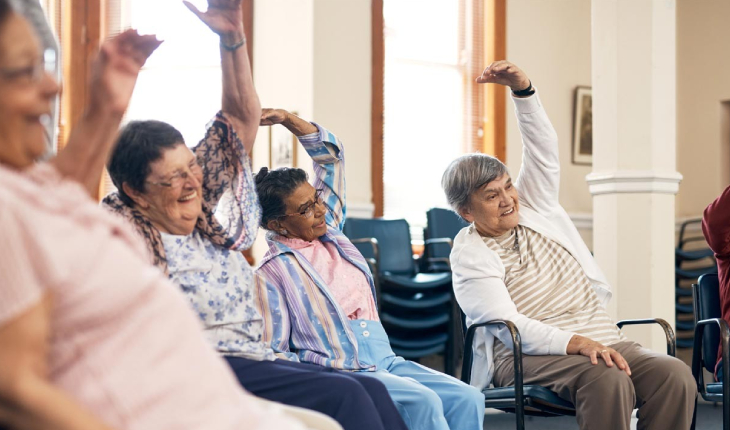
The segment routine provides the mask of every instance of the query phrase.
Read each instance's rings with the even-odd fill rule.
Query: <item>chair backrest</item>
[[[387,272],[400,275],[415,275],[415,266],[411,244],[410,230],[407,221],[403,219],[394,220],[376,219],[367,219],[347,218],[343,231],[348,238],[353,239],[375,237],[378,242],[378,272],[383,273]],[[364,247],[358,247],[366,258],[372,258],[365,252],[373,253]]]
[[[453,240],[460,230],[469,224],[451,210],[440,208],[431,208],[426,212],[427,220],[427,226],[425,232],[425,239],[442,238],[448,238]],[[447,243],[438,243],[427,246],[428,257],[435,258],[448,258],[450,254],[451,248]]]
[[[721,312],[719,292],[719,282],[717,274],[706,274],[699,277],[698,283],[694,286],[695,290],[695,301],[694,305],[695,315],[695,322],[702,320],[716,318],[721,318]],[[702,351],[703,361],[706,369],[710,372],[714,372],[717,359],[718,347],[720,343],[720,335],[718,327],[714,324],[710,324],[705,327],[702,341],[703,345]]]

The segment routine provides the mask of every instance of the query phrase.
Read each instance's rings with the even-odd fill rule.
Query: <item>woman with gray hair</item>
[[[510,62],[498,61],[486,68],[476,82],[501,84],[511,88],[523,144],[523,163],[514,184],[505,166],[496,158],[482,154],[467,154],[453,161],[443,174],[442,185],[452,208],[471,224],[457,235],[451,255],[455,295],[470,324],[496,320],[509,320],[517,326],[522,338],[524,383],[544,386],[575,405],[579,428],[629,430],[632,410],[637,404],[640,408],[638,429],[690,429],[697,390],[688,366],[675,358],[654,352],[626,339],[613,323],[606,310],[611,294],[610,286],[558,199],[560,176],[557,137],[535,90],[524,72]],[[496,387],[515,384],[510,335],[506,329],[483,329],[478,330],[475,340],[472,384],[482,389],[493,383]]]

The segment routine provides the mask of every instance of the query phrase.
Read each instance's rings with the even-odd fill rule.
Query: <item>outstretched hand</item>
[[[263,108],[262,111],[260,123],[260,126],[270,126],[283,123],[287,118],[289,114],[286,110],[280,109]]]
[[[190,10],[206,25],[215,33],[222,37],[225,36],[243,32],[242,0],[208,0],[208,7],[206,12],[202,12],[194,5],[188,1],[183,1],[186,7]]]
[[[530,81],[525,72],[513,64],[504,60],[494,62],[488,66],[476,80],[477,83],[494,83],[510,87],[514,91],[519,91],[529,88]]]
[[[91,97],[89,107],[90,111],[97,110],[110,109],[114,112],[123,114],[129,104],[139,72],[149,57],[162,43],[153,35],[139,35],[136,30],[128,30],[115,37],[104,42],[101,47],[99,53],[92,66],[89,85]]]

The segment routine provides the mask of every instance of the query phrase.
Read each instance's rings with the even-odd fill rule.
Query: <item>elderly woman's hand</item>
[[[260,126],[271,126],[277,124],[281,124],[286,121],[289,115],[290,115],[288,111],[280,109],[263,108],[260,121]]]
[[[294,114],[282,109],[263,108],[260,121],[260,126],[270,126],[280,124],[285,127],[297,137],[318,132],[318,128]]]
[[[202,12],[195,6],[191,3],[187,1],[182,1],[197,17],[215,33],[219,35],[227,45],[232,45],[239,42],[243,37],[243,29],[242,0],[208,0],[208,7],[206,12]]]
[[[526,90],[530,85],[530,81],[524,71],[508,61],[502,60],[494,62],[488,66],[476,80],[477,83],[494,83],[510,87],[514,91]]]
[[[603,359],[608,367],[613,367],[615,362],[618,368],[626,372],[630,377],[631,373],[628,363],[621,354],[612,348],[603,345],[583,336],[578,335],[574,335],[569,342],[566,352],[571,355],[583,355],[590,358],[592,364],[598,364],[598,356]]]

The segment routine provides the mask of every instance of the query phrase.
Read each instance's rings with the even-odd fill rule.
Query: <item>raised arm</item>
[[[222,73],[222,109],[209,125],[204,139],[193,150],[203,163],[203,214],[197,226],[216,243],[231,249],[241,250],[249,248],[255,240],[260,214],[251,168],[250,154],[255,140],[261,111],[259,99],[253,84],[251,69],[246,47],[241,0],[208,0],[208,9],[203,13],[188,1],[183,2],[201,21],[220,37],[220,49]]]
[[[344,148],[340,140],[333,134],[326,129],[316,124],[310,123],[286,111],[279,109],[263,109],[261,125],[269,125],[280,124],[284,126],[296,136],[313,161],[314,176],[312,183],[314,188],[323,190],[321,197],[327,208],[326,223],[333,228],[342,229],[346,218],[346,193]]]
[[[204,12],[199,11],[194,5],[186,1],[184,3],[198,18],[220,37],[220,47],[222,74],[222,111],[229,119],[244,145],[246,152],[250,154],[258,128],[259,119],[261,114],[261,108],[258,96],[254,88],[250,63],[246,48],[246,41],[243,23],[242,0],[208,0],[208,9]]]
[[[726,255],[730,253],[730,186],[728,186],[719,197],[706,208],[703,215],[702,226],[703,233],[706,239],[708,244],[714,253],[718,255]]]
[[[478,83],[495,83],[511,88],[523,144],[523,156],[521,168],[515,184],[523,200],[534,209],[543,212],[549,212],[558,205],[560,174],[560,167],[557,135],[548,118],[546,113],[525,72],[507,61],[498,61],[489,65],[477,79]]]
[[[161,43],[153,36],[140,36],[135,30],[129,30],[105,42],[92,66],[90,81],[88,85],[89,98],[83,116],[73,129],[66,146],[51,162],[60,174],[81,183],[93,198],[97,197],[99,182],[122,119],[130,100],[139,72],[146,60]]]

